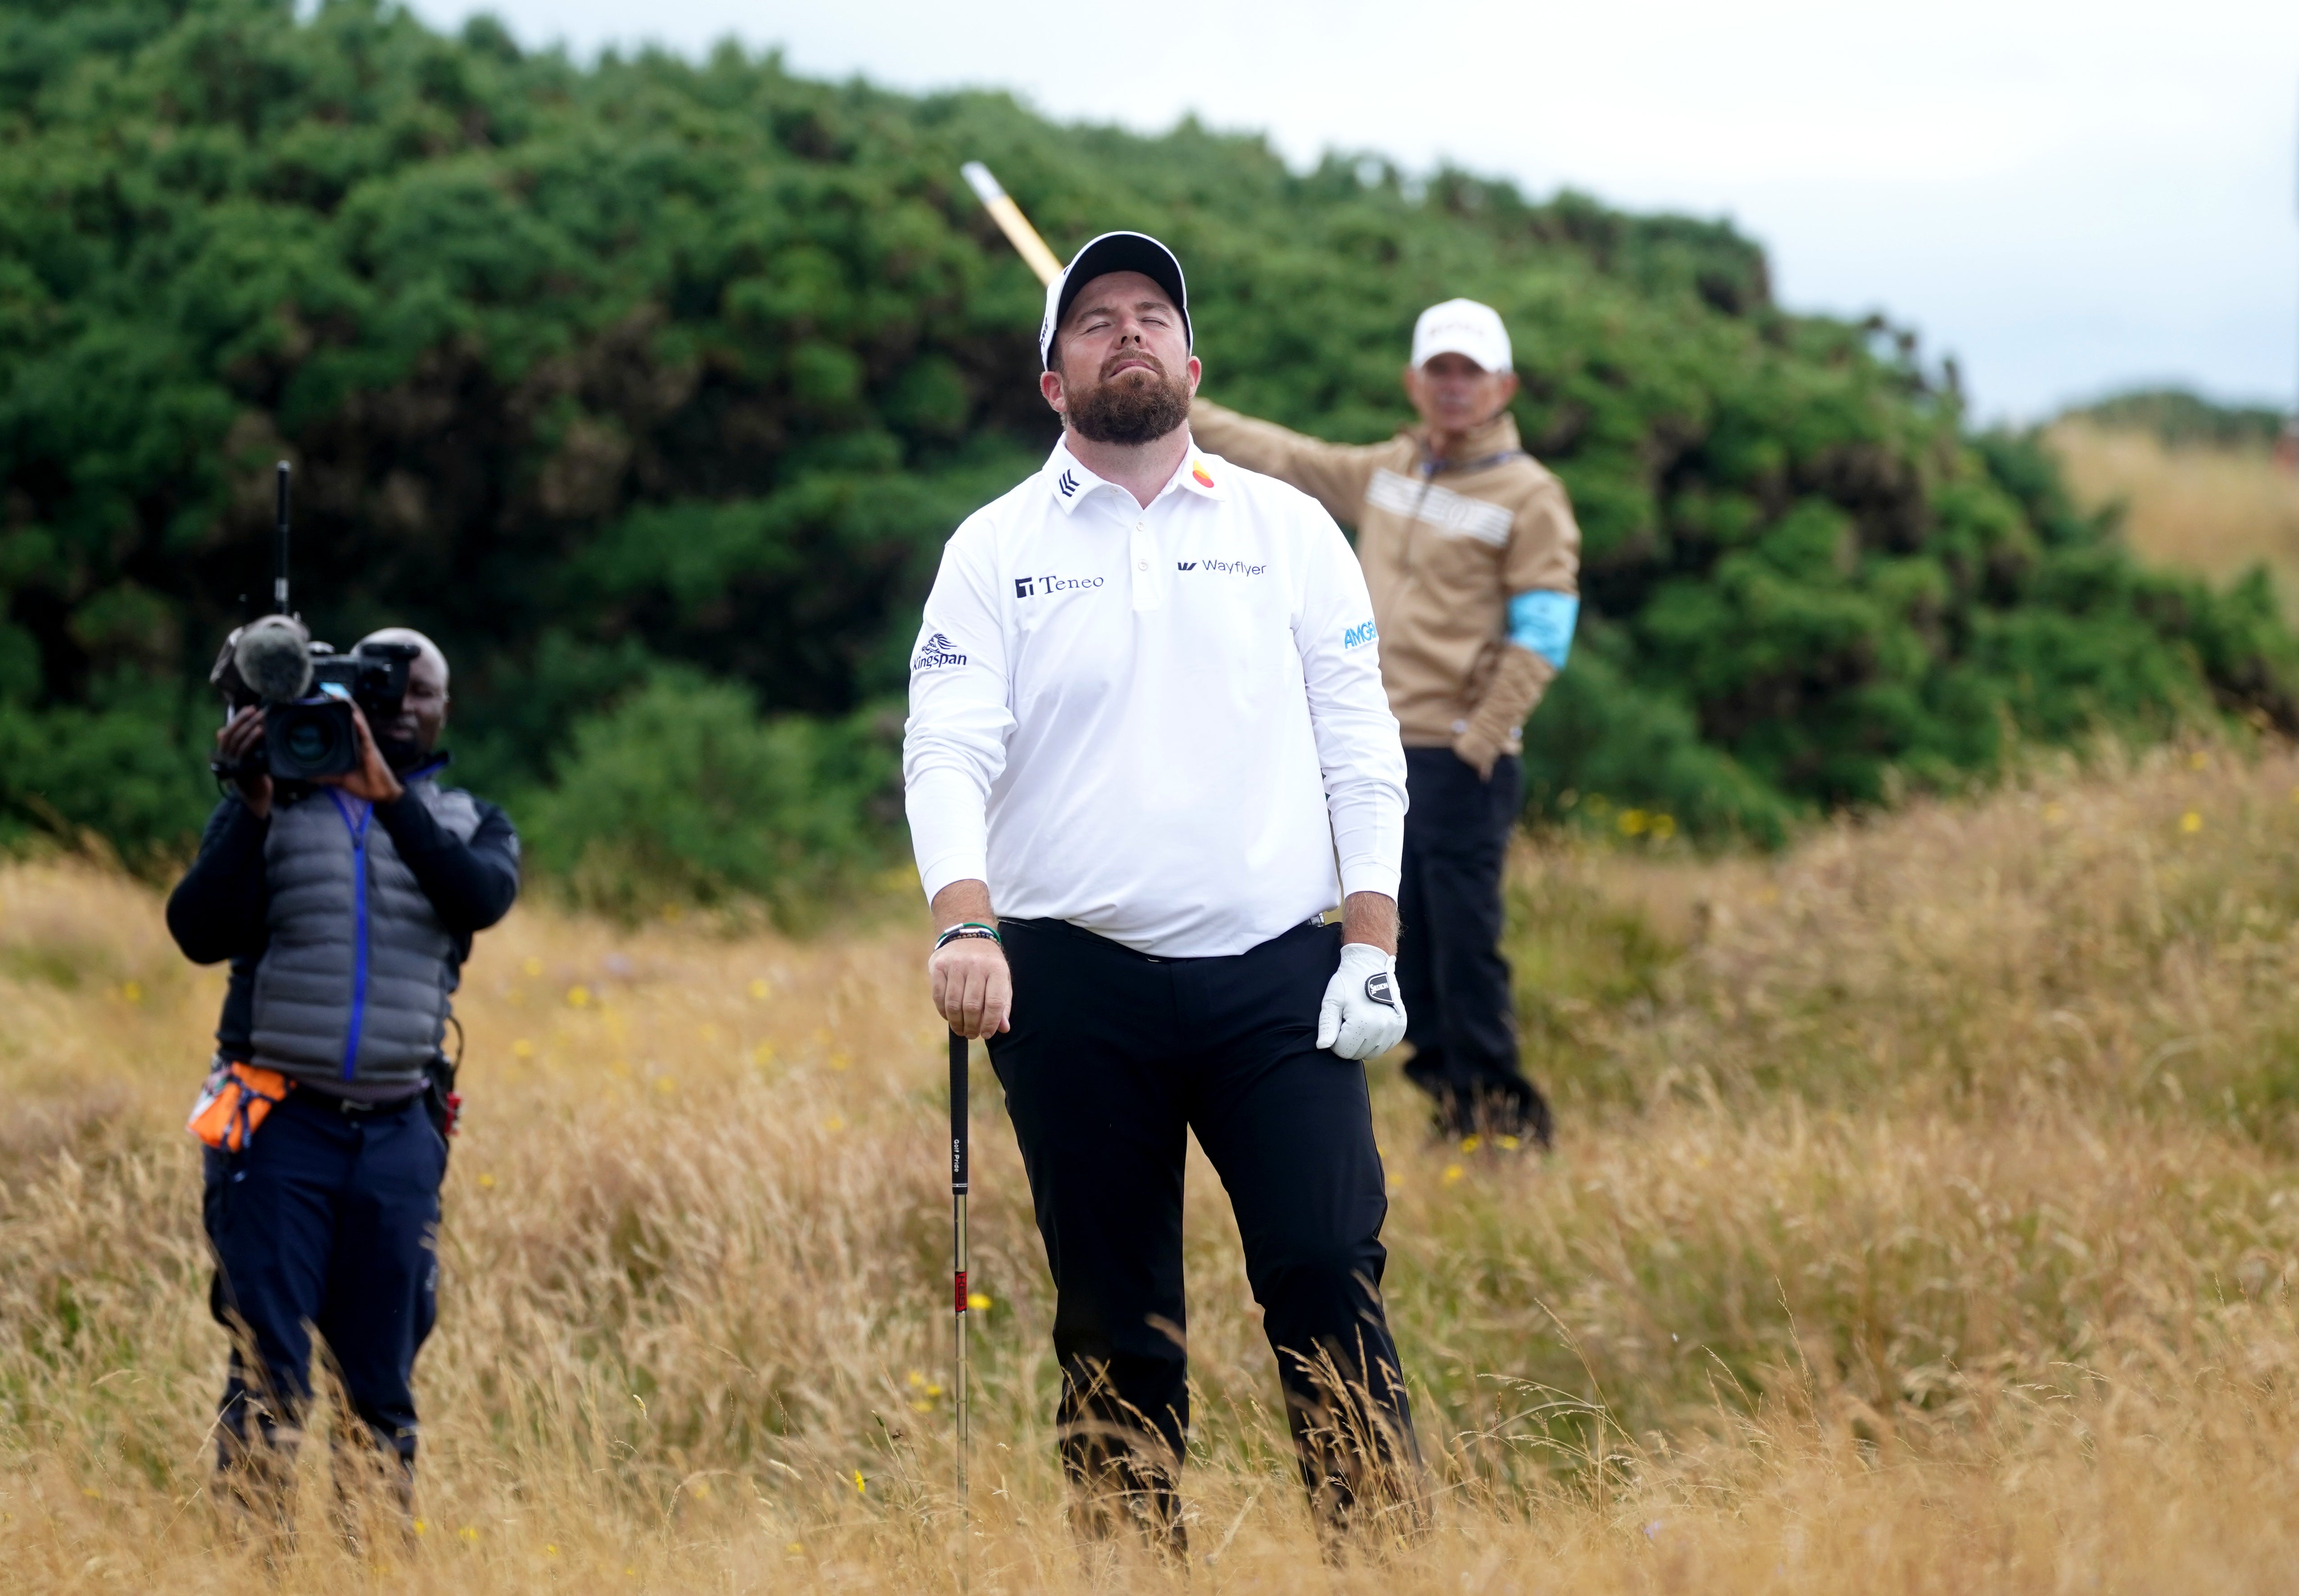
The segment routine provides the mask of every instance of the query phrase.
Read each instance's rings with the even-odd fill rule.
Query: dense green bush
[[[554,784],[520,806],[527,855],[585,906],[627,919],[685,902],[718,902],[732,895],[766,902],[784,922],[803,921],[876,860],[891,817],[874,809],[899,772],[887,739],[867,714],[839,721],[791,716],[763,721],[747,689],[681,671],[666,671],[608,711],[577,719],[565,754],[553,763]]]
[[[378,0],[330,0],[301,21],[288,0],[0,0],[0,809],[15,829],[95,829],[138,859],[183,846],[203,804],[203,672],[216,639],[267,587],[270,461],[299,467],[299,604],[334,639],[399,620],[439,636],[456,663],[458,770],[519,808],[546,862],[626,909],[656,891],[775,893],[894,840],[885,719],[941,542],[961,516],[1025,471],[1053,436],[1033,382],[1039,292],[957,177],[963,159],[988,160],[1060,250],[1114,224],[1158,231],[1188,262],[1211,394],[1335,438],[1377,438],[1404,418],[1395,379],[1414,313],[1434,298],[1469,293],[1500,307],[1518,339],[1526,438],[1570,485],[1587,530],[1589,620],[1579,659],[1533,724],[1528,759],[1535,808],[1561,815],[1597,794],[1706,834],[1776,837],[1798,814],[1986,775],[2013,736],[2149,736],[2235,711],[2291,726],[2292,647],[2255,592],[2227,597],[2136,570],[2062,499],[2045,458],[2016,440],[1970,436],[1956,397],[1890,328],[1789,315],[1772,303],[1762,252],[1722,224],[1620,214],[1571,194],[1544,203],[1455,170],[1409,182],[1381,162],[1337,156],[1296,174],[1258,138],[1053,126],[995,94],[911,97],[807,81],[731,47],[701,61],[523,54],[490,21],[444,37]]]

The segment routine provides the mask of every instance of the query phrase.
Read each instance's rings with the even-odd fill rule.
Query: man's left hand
[[[1496,762],[1502,751],[1499,742],[1474,727],[1469,727],[1455,736],[1452,748],[1457,756],[1476,771],[1481,781],[1490,780]]]
[[[1395,1047],[1404,1037],[1407,1020],[1397,987],[1394,958],[1368,943],[1344,943],[1338,970],[1330,980],[1321,1005],[1316,1045],[1351,1060],[1369,1060]]]
[[[337,786],[349,794],[373,803],[390,802],[403,795],[404,787],[382,756],[361,708],[353,702],[352,713],[360,761],[348,773],[318,778],[321,784]]]

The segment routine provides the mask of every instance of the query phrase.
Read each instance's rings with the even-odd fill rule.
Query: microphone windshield
[[[269,702],[288,702],[307,695],[313,677],[309,636],[301,624],[286,616],[269,616],[245,626],[235,648],[235,662],[242,680],[260,697]]]

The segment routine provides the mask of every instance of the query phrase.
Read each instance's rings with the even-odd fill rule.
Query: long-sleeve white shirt
[[[1057,446],[1042,470],[964,521],[947,544],[913,657],[904,756],[906,805],[917,865],[928,899],[953,881],[984,879],[1001,917],[1059,919],[1142,952],[1183,958],[1240,952],[1321,913],[1342,893],[1397,894],[1406,798],[1404,754],[1381,680],[1371,602],[1357,560],[1328,512],[1295,488],[1193,450],[1148,508]]]

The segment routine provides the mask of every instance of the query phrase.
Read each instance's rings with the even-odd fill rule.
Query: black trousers
[[[436,1235],[447,1149],[419,1099],[398,1108],[344,1114],[331,1097],[298,1086],[273,1110],[239,1154],[206,1151],[203,1221],[218,1265],[210,1301],[216,1319],[236,1333],[218,1430],[220,1464],[278,1478],[295,1445],[311,1399],[311,1331],[317,1328],[355,1412],[378,1449],[396,1462],[403,1492],[415,1461],[417,1418],[411,1385],[411,1366],[436,1318]]]
[[[1052,1337],[1064,1377],[1058,1418],[1062,1455],[1091,1527],[1105,1527],[1107,1505],[1117,1502],[1155,1531],[1179,1535],[1174,1487],[1189,1418],[1183,1260],[1183,1202],[1186,1133],[1193,1129],[1231,1196],[1312,1503],[1328,1526],[1346,1525],[1362,1509],[1418,1508],[1418,1458],[1397,1355],[1378,1293],[1387,1255],[1378,1238],[1388,1204],[1362,1066],[1314,1047],[1318,1003],[1339,958],[1339,928],[1305,925],[1237,956],[1166,960],[1142,954],[1058,921],[1006,921],[1001,928],[1016,987],[1013,1029],[988,1043],[1023,1155],[1058,1301]]]
[[[1439,1126],[1447,1133],[1529,1135],[1546,1145],[1553,1132],[1549,1106],[1520,1070],[1508,965],[1498,949],[1503,925],[1502,880],[1508,844],[1521,803],[1521,762],[1514,756],[1500,757],[1488,780],[1446,747],[1407,749],[1408,794],[1399,898],[1398,980],[1415,1052],[1405,1074],[1437,1101]]]

